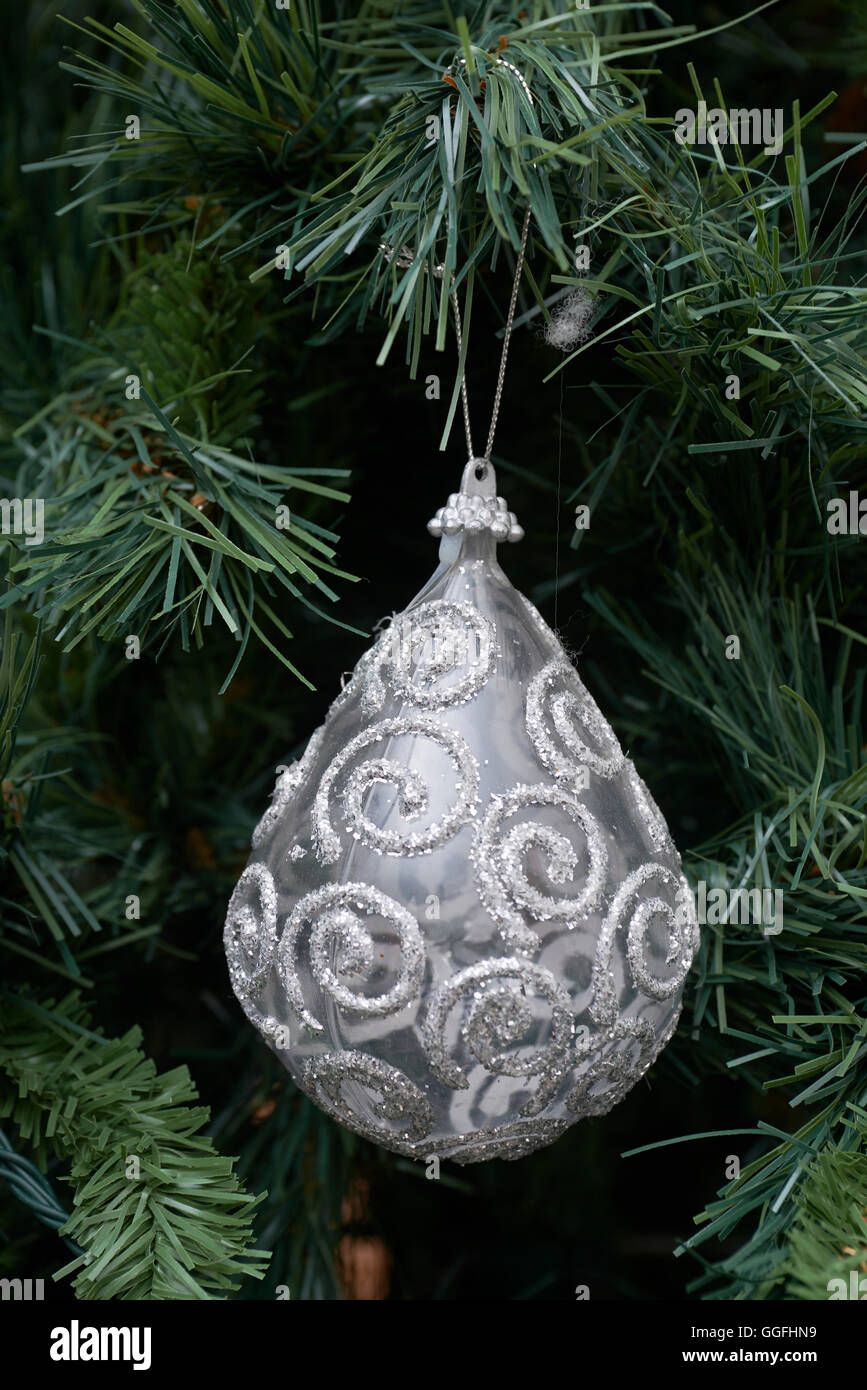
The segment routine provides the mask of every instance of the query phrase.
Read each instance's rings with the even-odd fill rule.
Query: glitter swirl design
[[[639,816],[649,836],[655,853],[668,855],[677,858],[677,852],[672,840],[666,823],[648,788],[631,761],[627,760],[625,764],[625,776],[639,811]]]
[[[316,1104],[337,1121],[365,1137],[401,1152],[425,1137],[433,1126],[433,1113],[429,1103],[419,1088],[397,1069],[381,1060],[353,1050],[323,1054],[307,1060],[302,1066],[302,1084]],[[357,1113],[343,1097],[342,1089],[344,1082],[353,1082],[376,1095],[372,1108],[378,1124]],[[389,1128],[389,1123],[397,1124],[398,1129]]]
[[[475,884],[481,900],[498,927],[502,939],[512,949],[533,953],[540,947],[539,935],[525,923],[522,913],[528,913],[534,922],[558,921],[571,928],[599,906],[607,875],[608,856],[602,831],[593,815],[574,793],[565,788],[543,784],[532,786],[520,784],[504,794],[494,794],[478,829],[472,854],[475,868]],[[545,855],[547,876],[554,884],[574,881],[580,859],[570,839],[556,828],[535,822],[523,822],[503,832],[503,821],[521,811],[533,807],[552,807],[561,812],[586,838],[588,865],[580,892],[570,897],[554,897],[535,888],[528,879],[524,867],[527,855],[534,849]]]
[[[649,1068],[664,1044],[647,1021],[618,1019],[606,1033],[587,1038],[575,1048],[574,1065],[588,1062],[581,1077],[566,1097],[565,1104],[569,1112],[581,1118],[605,1115],[626,1095]],[[631,1060],[627,1050],[614,1050],[615,1044],[628,1042],[637,1046],[637,1055]],[[604,1091],[593,1094],[593,1088],[601,1082],[611,1083]]]
[[[684,876],[661,864],[648,861],[627,876],[616,891],[601,927],[593,971],[590,1015],[600,1031],[579,1041],[575,1050],[575,1065],[585,1064],[579,1082],[566,1097],[566,1109],[580,1117],[607,1114],[645,1074],[674,1031],[680,1010],[678,1004],[664,1036],[660,1037],[646,1019],[621,1016],[613,967],[615,939],[633,905],[626,929],[626,960],[635,987],[649,999],[665,1002],[679,994],[698,943],[698,926],[691,906],[682,920]],[[646,938],[654,919],[665,921],[668,933],[666,964],[677,967],[665,979],[651,972],[645,957]],[[648,889],[656,882],[674,898],[676,906]],[[613,1083],[603,1091],[593,1094],[596,1085],[604,1080]]]
[[[253,833],[252,840],[252,848],[260,848],[271,834],[282,817],[307,774],[320,748],[324,730],[320,728],[313,733],[301,758],[283,771],[277,779],[270,804],[261,818]]]
[[[260,1027],[262,1022],[254,1009],[255,1001],[267,984],[277,940],[277,894],[272,875],[262,863],[247,865],[234,888],[229,904],[224,929],[224,943],[232,987],[247,1015]]]
[[[600,930],[592,982],[593,996],[590,1013],[598,1024],[612,1028],[617,1022],[619,1011],[616,986],[612,965],[615,937],[622,925],[630,902],[636,899],[627,929],[626,956],[634,985],[648,997],[657,1001],[669,1000],[678,993],[688,972],[698,942],[698,925],[684,876],[660,863],[648,862],[631,872],[618,887]],[[669,943],[665,964],[677,967],[664,978],[653,974],[645,961],[645,943],[653,918],[662,919],[667,925]],[[670,892],[676,906],[657,895],[652,896],[645,890],[655,881]],[[681,905],[685,901],[688,909],[684,914]]]
[[[425,1159],[439,1154],[460,1165],[483,1162],[493,1158],[516,1161],[555,1141],[572,1123],[570,1119],[534,1118],[490,1128],[480,1129],[448,1139],[412,1146],[408,1151],[413,1157]]]
[[[386,680],[393,696],[419,709],[440,710],[469,701],[480,691],[495,668],[497,655],[496,628],[469,602],[430,600],[406,611],[381,635],[366,666],[361,707],[367,712],[380,709],[386,697]],[[461,670],[465,673],[453,685],[442,687],[439,683],[443,677]]]
[[[379,1019],[398,1012],[419,995],[424,968],[425,952],[422,936],[414,916],[392,899],[365,883],[326,885],[301,899],[288,919],[277,953],[277,966],[289,1003],[311,1034],[323,1034],[324,1028],[305,1005],[297,958],[300,935],[311,922],[309,943],[310,970],[314,983],[342,1009],[355,1015]],[[380,916],[397,938],[400,950],[400,965],[395,983],[384,994],[362,995],[340,981],[332,963],[336,961],[340,973],[354,978],[369,973],[374,964],[375,946],[373,933],[360,914]]]
[[[419,774],[395,759],[375,758],[352,769],[339,799],[348,831],[369,848],[388,855],[419,855],[442,845],[476,813],[479,779],[478,764],[462,736],[430,716],[420,714],[384,719],[356,735],[330,763],[321,780],[312,811],[314,846],[322,864],[336,863],[341,853],[340,837],[332,826],[330,806],[339,776],[356,755],[374,743],[408,734],[429,739],[449,755],[458,777],[456,804],[437,821],[421,831],[387,830],[374,824],[364,813],[363,802],[376,782],[390,783],[398,788],[398,809],[407,820],[415,820],[427,810],[428,792]]]
[[[526,700],[526,726],[529,737],[542,764],[556,779],[572,781],[584,777],[588,770],[607,780],[616,776],[623,770],[625,759],[613,731],[571,665],[563,659],[555,659],[546,664],[529,683]],[[555,738],[546,727],[549,718],[553,727]],[[589,736],[597,747],[592,747],[585,736]]]
[[[464,969],[434,990],[422,1028],[422,1043],[435,1077],[453,1089],[468,1089],[469,1081],[461,1067],[447,1055],[446,1032],[450,1012],[468,994],[472,999],[461,1032],[462,1041],[474,1059],[492,1074],[538,1080],[537,1092],[519,1109],[522,1116],[538,1115],[551,1098],[570,1067],[569,1049],[573,1030],[573,1019],[567,991],[548,970],[527,960],[512,957],[484,961]],[[523,1052],[513,1050],[533,1025],[534,1016],[529,1001],[535,997],[550,1008],[550,1034],[544,1046]]]

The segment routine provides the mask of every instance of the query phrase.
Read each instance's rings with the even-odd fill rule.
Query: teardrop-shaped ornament
[[[576,1120],[608,1112],[644,1074],[676,1029],[683,983],[699,940],[693,900],[663,816],[553,633],[532,604],[512,586],[497,562],[495,544],[523,536],[496,487],[492,465],[471,459],[460,487],[427,528],[441,539],[439,567],[419,594],[364,654],[299,761],[283,772],[253,837],[253,852],[230,900],[224,936],[232,985],[246,1013],[305,1092],[334,1119],[391,1150],[423,1160],[435,1155],[464,1163],[523,1156],[552,1141]]]

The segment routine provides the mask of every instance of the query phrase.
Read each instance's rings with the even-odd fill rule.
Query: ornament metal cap
[[[502,541],[517,542],[524,538],[524,530],[518,523],[514,513],[510,511],[504,498],[496,495],[496,478],[494,469],[490,461],[483,458],[471,458],[464,469],[459,492],[450,495],[447,502],[428,523],[427,530],[436,538],[489,531],[497,544]]]

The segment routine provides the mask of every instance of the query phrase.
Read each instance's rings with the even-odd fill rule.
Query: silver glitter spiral
[[[310,769],[322,742],[323,731],[320,727],[313,733],[301,758],[289,766],[278,776],[272,796],[271,802],[253,832],[252,843],[253,848],[260,848],[270,835],[286,811],[290,803]]]
[[[365,883],[328,884],[299,900],[287,923],[277,951],[277,967],[289,1002],[303,1024],[315,1035],[325,1030],[305,1004],[298,967],[297,956],[300,936],[310,922],[309,960],[312,978],[316,985],[342,1009],[360,1017],[384,1017],[398,1012],[419,995],[425,956],[423,939],[415,918],[397,902]],[[337,978],[335,962],[342,974],[356,977],[368,973],[374,963],[374,937],[360,914],[378,915],[397,938],[400,951],[400,964],[396,981],[386,992],[374,996],[357,993]]]
[[[529,684],[526,700],[526,721],[529,737],[543,765],[559,780],[574,780],[582,776],[585,768],[606,779],[616,776],[623,768],[625,759],[613,731],[571,665],[564,660],[555,659],[544,666]],[[556,740],[546,728],[546,712],[550,714]],[[583,735],[589,735],[597,746],[593,748]],[[566,688],[557,691],[558,684]]]
[[[464,969],[435,989],[422,1026],[422,1042],[434,1075],[453,1089],[468,1089],[469,1081],[461,1067],[447,1055],[446,1034],[447,1022],[452,1009],[468,994],[473,1000],[462,1033],[463,1042],[474,1059],[493,1074],[538,1080],[537,1092],[518,1112],[523,1116],[536,1114],[546,1105],[570,1067],[569,1050],[573,1028],[573,1019],[567,991],[548,970],[523,958],[510,957],[484,961]],[[542,1000],[550,1010],[550,1034],[543,1046],[531,1051],[511,1051],[530,1028],[534,1018],[529,1000]]]
[[[392,784],[398,788],[398,810],[409,820],[417,819],[427,809],[428,793],[419,775],[405,764],[392,759],[378,758],[359,765],[349,776],[342,797],[342,809],[350,833],[367,846],[381,853],[399,856],[426,853],[444,843],[474,815],[477,803],[479,779],[478,765],[463,737],[431,716],[420,714],[385,719],[356,735],[330,763],[320,782],[311,815],[316,853],[324,864],[335,862],[340,856],[341,842],[332,825],[329,807],[338,777],[356,755],[371,744],[404,735],[412,735],[428,739],[441,747],[451,760],[458,775],[456,803],[440,819],[423,830],[411,832],[388,830],[374,824],[363,812],[363,799],[377,781]]]
[[[500,936],[510,948],[534,953],[540,947],[539,935],[523,920],[526,912],[534,923],[558,921],[571,928],[598,906],[606,882],[608,858],[604,837],[595,817],[571,790],[555,785],[538,784],[534,786],[520,784],[506,793],[492,795],[486,814],[478,828],[472,853],[477,892],[500,931]],[[557,809],[586,836],[588,863],[583,885],[574,896],[555,897],[537,890],[529,881],[524,870],[525,857],[536,848],[546,855],[548,876],[554,884],[573,880],[579,861],[575,847],[563,833],[548,825],[528,821],[511,828],[499,839],[504,819],[532,807]]]
[[[306,1061],[302,1068],[302,1084],[316,1104],[341,1123],[365,1137],[405,1151],[407,1146],[424,1138],[433,1125],[433,1114],[429,1103],[421,1091],[399,1069],[356,1050],[322,1054]],[[342,1089],[344,1082],[351,1082],[375,1093],[378,1098],[372,1101],[373,1121],[353,1109],[344,1098]],[[398,1125],[397,1129],[389,1128],[389,1122]]]
[[[617,1021],[619,1012],[616,984],[612,967],[615,935],[622,926],[629,903],[636,899],[627,930],[626,956],[635,986],[649,998],[659,1001],[671,998],[678,992],[688,972],[698,941],[698,926],[685,877],[660,863],[648,862],[630,873],[617,889],[601,927],[593,971],[591,1014],[598,1025],[612,1027]],[[649,969],[645,960],[645,941],[653,917],[665,919],[670,940],[665,964],[677,967],[663,979]],[[644,891],[655,880],[670,892],[674,904]],[[684,902],[688,903],[686,911],[680,906]]]
[[[567,1110],[582,1117],[600,1116],[609,1112],[649,1069],[658,1052],[664,1044],[646,1020],[618,1019],[606,1033],[592,1036],[578,1043],[575,1050],[574,1064],[585,1063],[580,1079],[567,1095],[565,1102]],[[609,1083],[603,1091],[593,1091],[600,1083]],[[630,1057],[629,1048],[633,1043],[637,1051],[634,1057]]]
[[[496,628],[470,603],[439,600],[431,600],[408,610],[382,633],[366,666],[362,705],[366,712],[380,708],[385,698],[387,683],[393,696],[419,709],[438,710],[466,702],[478,693],[495,669],[497,657]],[[442,677],[460,671],[464,673],[451,686],[441,686]]]
[[[637,804],[641,821],[647,832],[655,853],[667,855],[674,859],[678,859],[678,854],[665,821],[648,788],[631,761],[627,760],[625,764],[626,779]]]
[[[254,1003],[265,987],[271,970],[277,938],[277,895],[272,875],[262,863],[254,863],[246,868],[237,882],[229,903],[224,929],[224,943],[232,987],[246,1013],[260,1028],[264,1025]]]

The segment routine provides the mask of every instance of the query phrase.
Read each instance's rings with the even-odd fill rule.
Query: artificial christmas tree
[[[376,1289],[397,1298],[566,1297],[588,1280],[595,1297],[816,1298],[863,1259],[865,867],[863,449],[867,375],[863,258],[864,17],[809,1],[738,17],[630,5],[293,3],[289,9],[237,0],[118,3],[33,7],[8,36],[6,84],[19,87],[5,177],[3,536],[7,567],[0,703],[3,793],[0,1058],[3,1271],[52,1275],[68,1266],[71,1241],[77,1298],[341,1297],[350,1288],[337,1253],[355,1239],[381,1242]],[[335,670],[350,672],[381,621],[428,577],[418,527],[455,485],[462,381],[472,400],[490,399],[527,207],[532,238],[517,305],[494,466],[527,539],[511,550],[510,577],[554,629],[666,817],[697,900],[708,904],[679,1029],[654,1069],[607,1118],[591,1118],[522,1163],[432,1173],[348,1136],[299,1094],[244,1020],[227,985],[218,928],[275,771],[291,765],[327,709]],[[783,894],[780,913],[743,915],[741,894]],[[347,1223],[348,1194],[364,1189],[364,1218]],[[673,1248],[697,1250],[698,1265],[670,1259]]]

